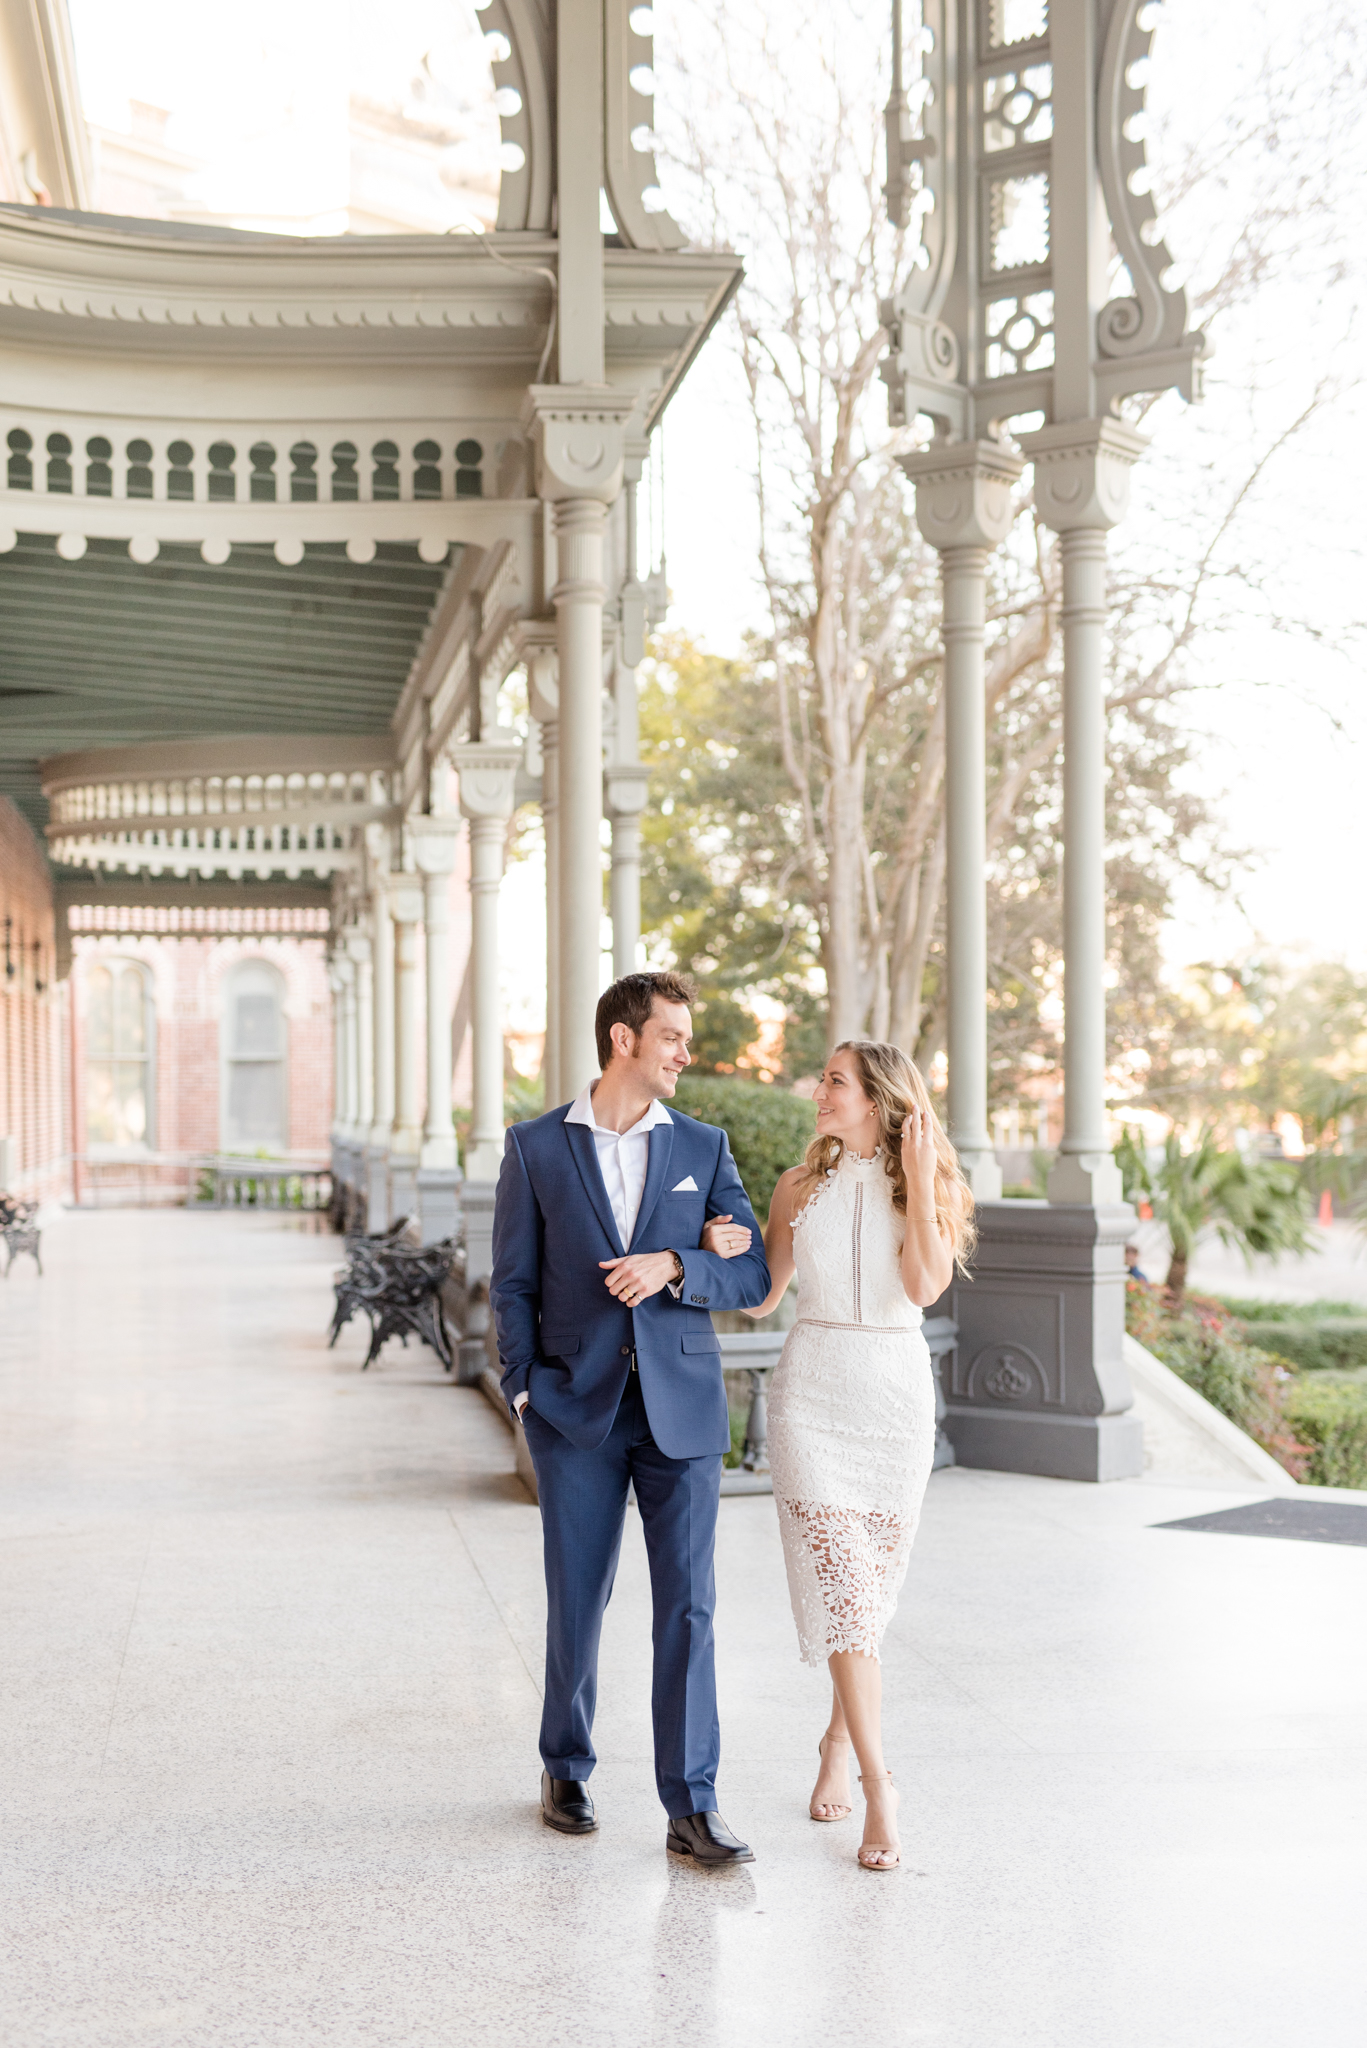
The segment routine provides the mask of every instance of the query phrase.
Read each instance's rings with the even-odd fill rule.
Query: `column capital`
[[[622,487],[626,454],[626,424],[636,407],[636,395],[605,385],[536,385],[529,388],[522,412],[522,425],[533,446],[536,495],[553,503],[588,498],[606,505],[616,500]]]
[[[421,874],[405,871],[391,871],[382,878],[391,918],[398,925],[416,925],[422,921],[424,904]]]
[[[357,966],[368,964],[371,958],[372,946],[370,933],[361,927],[351,927],[346,930],[344,937],[345,950],[349,960]]]
[[[1060,533],[1088,530],[1104,533],[1120,521],[1129,506],[1130,470],[1148,446],[1148,439],[1120,420],[1105,418],[1059,423],[1021,437],[1020,446],[1034,466],[1034,498],[1037,511],[1044,524]]]
[[[604,798],[606,811],[613,819],[639,816],[647,804],[650,769],[640,761],[607,764],[604,771]]]
[[[917,523],[928,542],[940,552],[957,547],[995,548],[1004,540],[1011,527],[1013,512],[1011,493],[1025,466],[1018,453],[997,441],[938,442],[927,450],[898,457],[901,468],[915,486]]]
[[[558,675],[558,655],[554,647],[539,646],[527,656],[526,667],[529,709],[533,718],[543,725],[556,723],[559,717],[560,699]]]
[[[459,798],[461,814],[467,820],[508,820],[514,808],[516,775],[524,760],[524,749],[514,734],[501,734],[490,740],[452,746],[447,754],[459,775]]]
[[[419,815],[406,822],[417,870],[424,877],[453,873],[455,866],[461,819],[452,814]]]

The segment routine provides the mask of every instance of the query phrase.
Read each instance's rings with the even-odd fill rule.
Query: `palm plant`
[[[1203,1129],[1193,1150],[1185,1153],[1175,1132],[1166,1139],[1162,1163],[1153,1171],[1133,1131],[1127,1127],[1114,1154],[1123,1174],[1126,1200],[1146,1199],[1168,1233],[1172,1254],[1165,1288],[1174,1306],[1183,1298],[1189,1264],[1200,1236],[1212,1229],[1224,1244],[1239,1248],[1247,1256],[1305,1251],[1310,1243],[1310,1205],[1297,1170],[1281,1162],[1250,1159],[1236,1151],[1220,1149],[1210,1128]]]

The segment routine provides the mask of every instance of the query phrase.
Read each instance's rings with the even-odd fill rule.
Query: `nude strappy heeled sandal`
[[[861,1844],[857,1854],[857,1862],[862,1869],[877,1872],[887,1872],[900,1868],[900,1846],[869,1844]],[[892,1861],[869,1861],[870,1857],[890,1857]],[[892,1782],[892,1773],[887,1771],[878,1775]],[[862,1785],[865,1781],[865,1774],[860,1774],[859,1781]]]
[[[823,1804],[837,1810],[819,1813],[814,1810],[813,1804],[809,1802],[809,1816],[814,1822],[831,1823],[847,1819],[852,1813],[852,1806],[833,1800],[825,1800]],[[823,1736],[818,1745],[819,1757],[824,1765],[824,1746],[829,1737]],[[841,1746],[849,1747],[849,1742]]]

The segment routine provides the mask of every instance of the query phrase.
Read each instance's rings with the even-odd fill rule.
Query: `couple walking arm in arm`
[[[664,1108],[688,1059],[692,986],[683,977],[642,973],[613,984],[598,1004],[599,1081],[573,1104],[509,1131],[497,1200],[492,1291],[508,1405],[525,1429],[541,1497],[548,1600],[546,1691],[541,1731],[543,1819],[563,1832],[591,1832],[598,1824],[589,1792],[599,1636],[619,1553],[628,1489],[634,1483],[649,1557],[654,1613],[653,1710],[657,1788],[669,1819],[667,1847],[711,1864],[751,1860],[715,1808],[719,1746],[713,1657],[713,1557],[721,1465],[731,1435],[712,1309],[768,1313],[798,1274],[801,1312],[774,1376],[770,1402],[770,1456],[790,1589],[803,1658],[829,1664],[834,1693],[810,1815],[825,1822],[849,1816],[848,1749],[859,1759],[868,1815],[859,1860],[869,1870],[897,1868],[896,1796],[882,1760],[878,1649],[904,1577],[934,1448],[934,1391],[920,1308],[938,1297],[971,1239],[972,1200],[917,1070],[899,1049],[860,1041],[836,1048],[816,1089],[817,1135],[804,1161],[779,1180],[763,1249],[723,1132]]]

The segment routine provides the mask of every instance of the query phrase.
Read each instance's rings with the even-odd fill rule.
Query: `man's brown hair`
[[[601,1068],[605,1071],[613,1055],[611,1031],[615,1024],[622,1023],[638,1037],[652,1014],[656,997],[666,1002],[692,1006],[697,996],[697,985],[690,976],[668,971],[632,973],[611,984],[600,997],[595,1014],[596,1043]]]

